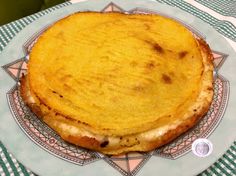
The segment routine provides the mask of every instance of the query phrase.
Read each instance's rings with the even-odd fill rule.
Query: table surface
[[[179,8],[199,18],[213,27],[226,39],[236,52],[236,0],[195,0],[155,0],[158,2]],[[0,54],[6,46],[17,33],[18,33],[25,27],[40,17],[53,11],[56,9],[81,1],[82,0],[72,0],[72,1],[63,3],[46,10],[37,13],[2,26],[0,26]],[[236,141],[234,141],[230,147],[220,159],[207,169],[198,175],[227,175],[231,176],[236,175]],[[35,174],[29,169],[25,167],[19,162],[15,159],[13,155],[7,151],[7,149],[0,140],[0,176],[9,175],[29,175],[34,176]]]

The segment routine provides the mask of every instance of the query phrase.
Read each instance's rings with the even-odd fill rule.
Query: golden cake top
[[[29,79],[30,89],[36,98],[59,114],[75,120],[96,133],[107,135],[125,135],[139,133],[162,126],[171,121],[175,121],[182,117],[197,99],[202,82],[202,74],[204,67],[201,52],[195,39],[190,31],[176,21],[156,15],[148,15],[134,14],[130,15],[118,13],[100,13],[90,12],[74,14],[56,23],[41,36],[33,47],[28,65],[29,69]]]

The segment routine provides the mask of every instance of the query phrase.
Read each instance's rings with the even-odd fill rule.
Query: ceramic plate
[[[193,16],[176,8],[171,7],[152,1],[134,1],[115,0],[111,2],[107,0],[102,0],[98,1],[90,0],[64,7],[53,12],[38,19],[29,25],[18,34],[4,50],[1,56],[0,63],[2,67],[1,71],[0,94],[1,98],[0,111],[1,116],[0,131],[1,129],[0,138],[14,156],[27,167],[37,174],[42,175],[74,175],[78,174],[89,175],[153,175],[157,174],[174,175],[194,175],[201,172],[215,162],[227,149],[234,140],[236,135],[234,134],[236,119],[232,117],[236,114],[234,106],[236,102],[232,97],[236,97],[236,82],[233,71],[236,66],[235,54],[225,39],[207,24]],[[196,38],[204,38],[209,44],[212,50],[214,57],[214,99],[208,112],[200,122],[192,129],[169,144],[153,151],[144,153],[134,152],[118,156],[107,156],[97,152],[91,151],[66,143],[50,128],[35,116],[24,103],[19,95],[19,80],[21,76],[27,72],[28,56],[34,43],[40,35],[44,31],[56,21],[68,15],[80,11],[98,11],[102,12],[117,11],[125,13],[155,13],[169,17],[179,21],[192,31]],[[191,150],[192,143],[199,138],[207,138],[212,143],[213,149],[212,153],[208,156],[203,158],[195,155]]]

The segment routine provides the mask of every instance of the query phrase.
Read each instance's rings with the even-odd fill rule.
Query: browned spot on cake
[[[155,61],[151,60],[145,65],[147,69],[151,70],[155,68],[156,64],[155,65]]]
[[[101,143],[100,146],[100,147],[104,148],[105,147],[109,144],[109,141],[105,141]]]
[[[201,72],[201,77],[203,74],[203,69]]]
[[[156,51],[159,53],[162,53],[160,54],[164,53],[164,49],[157,43],[155,43],[154,42],[153,47],[155,50]]]
[[[214,89],[212,87],[208,87],[207,90],[212,91]]]
[[[182,51],[180,52],[179,53],[179,58],[181,59],[185,57],[188,53],[187,51]]]
[[[172,82],[171,78],[167,75],[166,74],[162,74],[162,80],[167,84],[171,84]]]

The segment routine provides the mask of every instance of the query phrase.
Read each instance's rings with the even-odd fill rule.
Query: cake
[[[87,12],[79,12],[58,21],[50,27],[42,34],[34,45],[30,54],[27,74],[21,78],[20,92],[24,101],[31,110],[66,141],[79,146],[107,154],[115,155],[132,151],[150,151],[170,142],[191,128],[206,114],[212,101],[213,93],[213,68],[211,51],[205,40],[197,38],[182,24],[172,19],[158,15],[150,14],[126,14],[113,12],[109,13]]]

